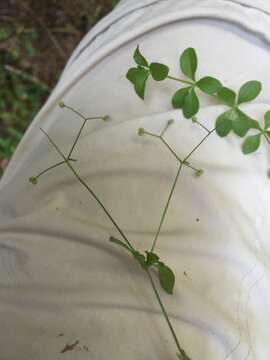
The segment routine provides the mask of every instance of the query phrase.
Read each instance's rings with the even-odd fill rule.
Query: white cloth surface
[[[108,360],[153,360],[176,359],[176,348],[145,275],[125,252],[108,241],[110,235],[120,237],[97,203],[78,182],[66,165],[45,174],[35,187],[27,179],[61,159],[41,132],[40,126],[50,134],[66,154],[81,124],[81,119],[69,111],[56,106],[61,99],[87,116],[110,114],[112,121],[106,124],[96,120],[87,123],[74,154],[78,161],[73,165],[96,192],[135,246],[142,251],[150,248],[177,168],[177,162],[156,139],[136,136],[140,127],[159,133],[168,119],[175,118],[176,122],[167,132],[166,139],[179,155],[184,157],[204,135],[203,129],[184,119],[180,111],[171,110],[170,98],[179,85],[171,80],[160,84],[150,81],[147,85],[145,101],[139,100],[124,74],[133,63],[132,55],[138,43],[147,58],[169,64],[173,74],[178,74],[179,55],[186,47],[195,47],[199,58],[198,77],[205,75],[217,76],[224,84],[237,89],[245,81],[255,79],[262,81],[264,90],[252,105],[241,105],[244,110],[262,121],[264,112],[269,109],[270,93],[270,6],[268,1],[191,0],[141,1],[125,0],[84,38],[72,55],[57,86],[23,138],[0,183],[0,317],[1,323],[0,360]],[[157,246],[158,255],[176,272],[176,282],[173,296],[160,292],[181,343],[192,360],[254,359],[269,360],[270,312],[269,244],[270,184],[265,174],[270,162],[269,146],[264,144],[257,153],[245,157],[240,150],[241,140],[233,135],[223,139],[213,135],[189,160],[196,166],[204,169],[204,175],[195,179],[190,169],[184,167]],[[206,126],[213,127],[215,119],[226,107],[215,103],[209,97],[201,95],[202,108],[198,117]],[[61,353],[65,345],[80,341],[73,351]]]

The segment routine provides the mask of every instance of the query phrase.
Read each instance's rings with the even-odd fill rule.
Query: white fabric
[[[269,50],[270,22],[268,1],[191,0],[143,1],[125,0],[84,38],[72,56],[55,90],[24,136],[0,184],[0,317],[1,321],[0,360],[85,360],[143,360],[176,359],[176,348],[145,275],[123,250],[108,242],[109,235],[119,235],[96,202],[77,181],[65,165],[45,175],[34,188],[27,179],[61,159],[40,131],[41,126],[51,135],[63,151],[67,152],[82,121],[70,112],[57,106],[58,101],[62,100],[89,116],[109,114],[113,120],[106,124],[97,120],[87,123],[74,154],[78,162],[73,165],[96,192],[135,245],[143,251],[150,247],[177,168],[175,160],[157,140],[136,135],[139,126],[158,133],[169,118],[176,118],[176,122],[167,132],[166,139],[180,156],[186,155],[205,133],[201,128],[184,119],[180,112],[171,109],[170,98],[179,85],[169,80],[160,84],[149,81],[144,102],[137,97],[125,77],[126,70],[132,65],[132,55],[137,43],[148,59],[167,63],[174,74],[178,73],[178,56],[187,46],[196,48],[199,58],[198,76],[209,75],[217,76],[227,85],[236,89],[245,81],[255,79],[263,81],[263,91],[253,105],[243,105],[244,110],[260,119],[269,108],[270,80],[270,55]],[[190,169],[184,168],[157,245],[157,253],[177,273],[174,295],[161,294],[182,346],[193,360],[246,359],[269,360],[270,312],[269,246],[270,228],[269,181],[266,176],[270,158],[269,146],[264,144],[257,153],[246,157],[240,153],[240,139],[232,135],[224,140],[214,135],[189,160],[196,166],[205,169],[202,177],[194,178]],[[201,95],[202,107],[198,117],[206,126],[213,127],[215,117],[227,108],[213,102],[209,97]],[[72,351],[61,353],[65,346],[79,341]]]

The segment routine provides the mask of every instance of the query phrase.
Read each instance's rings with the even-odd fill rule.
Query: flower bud
[[[174,119],[170,119],[167,121],[167,125],[170,125],[174,123]]]
[[[203,174],[203,170],[201,169],[197,170],[195,173],[195,177],[199,177]]]
[[[65,103],[63,101],[59,101],[58,105],[59,105],[60,108],[64,108],[65,107]]]
[[[110,116],[108,115],[106,115],[102,117],[102,120],[106,122],[107,121],[111,120]]]
[[[29,180],[33,185],[36,185],[38,182],[37,178],[35,177],[30,177]]]
[[[144,128],[139,128],[138,130],[138,134],[139,136],[143,136],[145,132]]]

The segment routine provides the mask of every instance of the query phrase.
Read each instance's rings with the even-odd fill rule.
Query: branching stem
[[[170,320],[168,316],[164,306],[158,292],[152,277],[148,268],[146,271],[150,281],[151,285],[159,304],[161,309],[169,328],[174,340],[178,350],[181,357],[181,359],[183,359],[182,354],[181,356],[182,350],[182,349],[179,342],[177,337]]]
[[[88,191],[91,194],[101,207],[107,216],[113,224],[120,234],[130,249],[133,251],[135,250],[132,245],[129,241],[127,237],[124,233],[123,231],[116,222],[110,213],[103,204],[102,202],[95,193],[89,186],[80,176],[74,168],[70,163],[70,159],[67,158],[58,147],[49,135],[42,129],[41,130],[45,135],[60,155],[65,161],[64,161],[73,173],[77,179]]]

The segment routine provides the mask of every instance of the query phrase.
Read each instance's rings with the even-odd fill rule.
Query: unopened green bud
[[[203,170],[201,169],[197,170],[195,173],[195,177],[199,177],[203,174]]]
[[[102,117],[102,120],[106,122],[107,121],[111,120],[110,116],[108,115],[106,115]]]
[[[143,136],[145,132],[144,128],[139,128],[138,130],[138,134],[139,136]]]
[[[197,122],[197,117],[193,116],[192,118],[192,122],[195,123]]]
[[[37,178],[35,177],[30,177],[29,180],[33,185],[36,185],[38,182]]]
[[[170,119],[167,121],[167,125],[170,125],[174,123],[174,119]]]
[[[58,105],[59,105],[60,108],[64,108],[65,107],[65,103],[63,101],[59,101]]]

